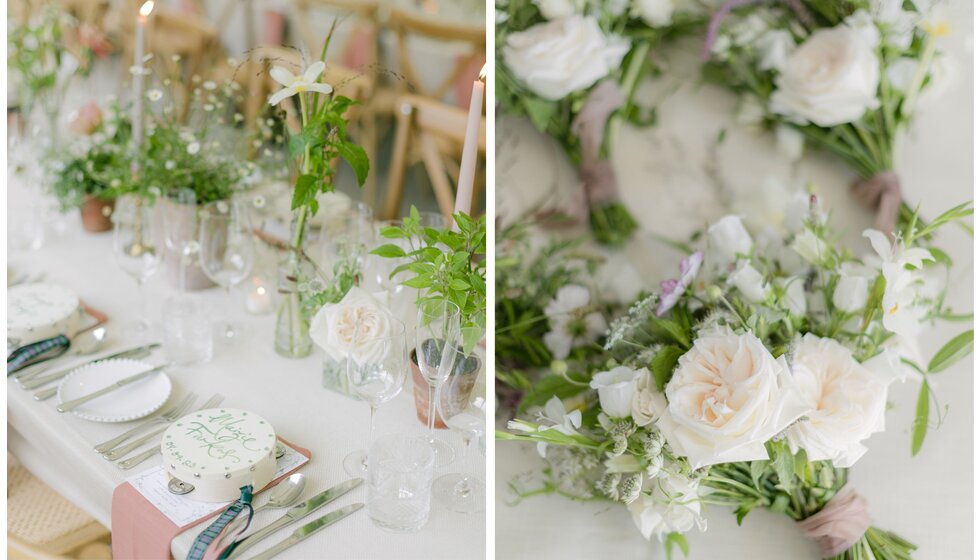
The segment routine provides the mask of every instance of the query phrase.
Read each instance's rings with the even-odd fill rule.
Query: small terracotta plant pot
[[[423,376],[417,363],[416,350],[412,349],[410,353],[410,360],[414,385],[414,394],[418,419],[423,425],[428,426],[429,388],[428,383]],[[479,373],[479,361],[476,361],[477,366],[475,369],[462,372],[455,372],[450,375],[464,375],[469,378],[467,381],[470,385],[474,384],[479,376],[475,374]],[[442,420],[437,411],[434,426],[437,429],[448,429]]]
[[[112,229],[112,225],[111,216],[114,209],[115,199],[104,200],[90,195],[86,195],[80,208],[82,224],[85,231],[95,233],[104,232]]]

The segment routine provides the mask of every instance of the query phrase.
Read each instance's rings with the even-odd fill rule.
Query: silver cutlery
[[[29,390],[38,388],[46,384],[64,377],[76,368],[111,359],[120,359],[124,358],[137,359],[148,356],[154,350],[161,345],[155,343],[121,351],[80,364],[68,366],[62,368],[43,375],[38,375],[41,373],[48,372],[48,369],[38,370],[38,374],[36,374],[21,378],[17,380],[23,389]]]
[[[271,496],[266,503],[253,509],[253,516],[268,508],[287,508],[293,506],[302,494],[306,483],[306,477],[301,473],[295,473],[281,481],[269,490]],[[240,528],[246,521],[245,517],[239,516],[234,519],[223,532],[230,537],[238,534]],[[218,547],[222,549],[227,545],[222,545]]]
[[[107,328],[104,326],[97,326],[91,330],[80,333],[71,341],[70,350],[56,359],[62,359],[92,354],[98,351],[103,345],[107,338]],[[40,366],[28,367],[17,372],[12,376],[19,382],[25,379],[32,378],[50,369],[44,361]]]
[[[148,441],[160,435],[167,430],[169,426],[164,426],[130,443],[103,454],[103,457],[108,460],[113,461],[136,449]],[[117,466],[123,470],[127,470],[160,453],[161,452],[160,445],[155,445],[149,449],[120,462]],[[205,410],[217,406],[223,401],[224,397],[219,394],[215,394],[197,410]]]
[[[307,524],[299,528],[288,537],[267,550],[254,557],[253,560],[268,560],[289,548],[308,538],[317,532],[337,522],[364,507],[364,503],[355,503],[334,511]],[[235,557],[233,553],[231,557]]]
[[[171,364],[164,364],[119,380],[104,388],[87,395],[59,404],[56,408],[57,411],[62,413],[70,411],[86,403],[115,391],[121,388],[151,376],[167,368]]]
[[[281,517],[269,525],[246,537],[241,541],[227,558],[230,560],[239,556],[246,550],[273,533],[286,526],[305,517],[362,484],[363,478],[354,478],[324,491],[291,508]]]
[[[172,423],[182,416],[186,410],[190,408],[196,400],[197,396],[192,392],[185,396],[182,400],[161,414],[142,423],[112,439],[94,446],[95,451],[102,453],[110,451],[131,437],[146,429],[156,425]]]

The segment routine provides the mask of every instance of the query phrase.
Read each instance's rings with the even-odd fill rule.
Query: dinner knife
[[[148,354],[160,346],[157,342],[153,344],[145,345],[121,351],[80,364],[69,366],[47,373],[47,370],[40,370],[34,374],[16,379],[23,389],[28,390],[34,389],[61,378],[74,369],[110,359],[121,359],[125,358],[136,359],[148,356]]]
[[[280,553],[311,536],[322,529],[331,525],[357,511],[364,507],[364,503],[354,503],[354,504],[343,507],[299,528],[295,531],[287,538],[266,551],[254,557],[253,560],[268,560]]]
[[[364,480],[363,478],[354,478],[324,491],[291,508],[281,517],[269,525],[246,537],[232,546],[236,547],[227,558],[230,560],[241,555],[241,553],[276,531],[289,524],[305,517],[362,484]]]
[[[151,369],[122,379],[104,388],[94,392],[88,395],[59,404],[56,408],[58,412],[66,412],[74,409],[81,405],[114,391],[125,386],[148,377],[168,367],[171,364],[164,364]]]

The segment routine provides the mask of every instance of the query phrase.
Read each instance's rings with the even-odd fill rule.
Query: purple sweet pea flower
[[[656,312],[656,316],[662,316],[675,306],[685,291],[687,287],[691,285],[696,277],[705,257],[701,251],[698,251],[683,259],[680,264],[681,278],[678,280],[666,280],[661,282],[661,294],[659,303]]]

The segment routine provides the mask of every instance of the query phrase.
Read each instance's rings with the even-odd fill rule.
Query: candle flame
[[[484,65],[479,73],[479,79],[485,81],[486,78],[487,66],[485,63]]]
[[[139,15],[145,18],[149,16],[153,9],[155,4],[154,0],[148,0],[143,3],[139,10]]]
[[[258,295],[264,295],[266,291],[264,287],[261,286],[256,289]]]

